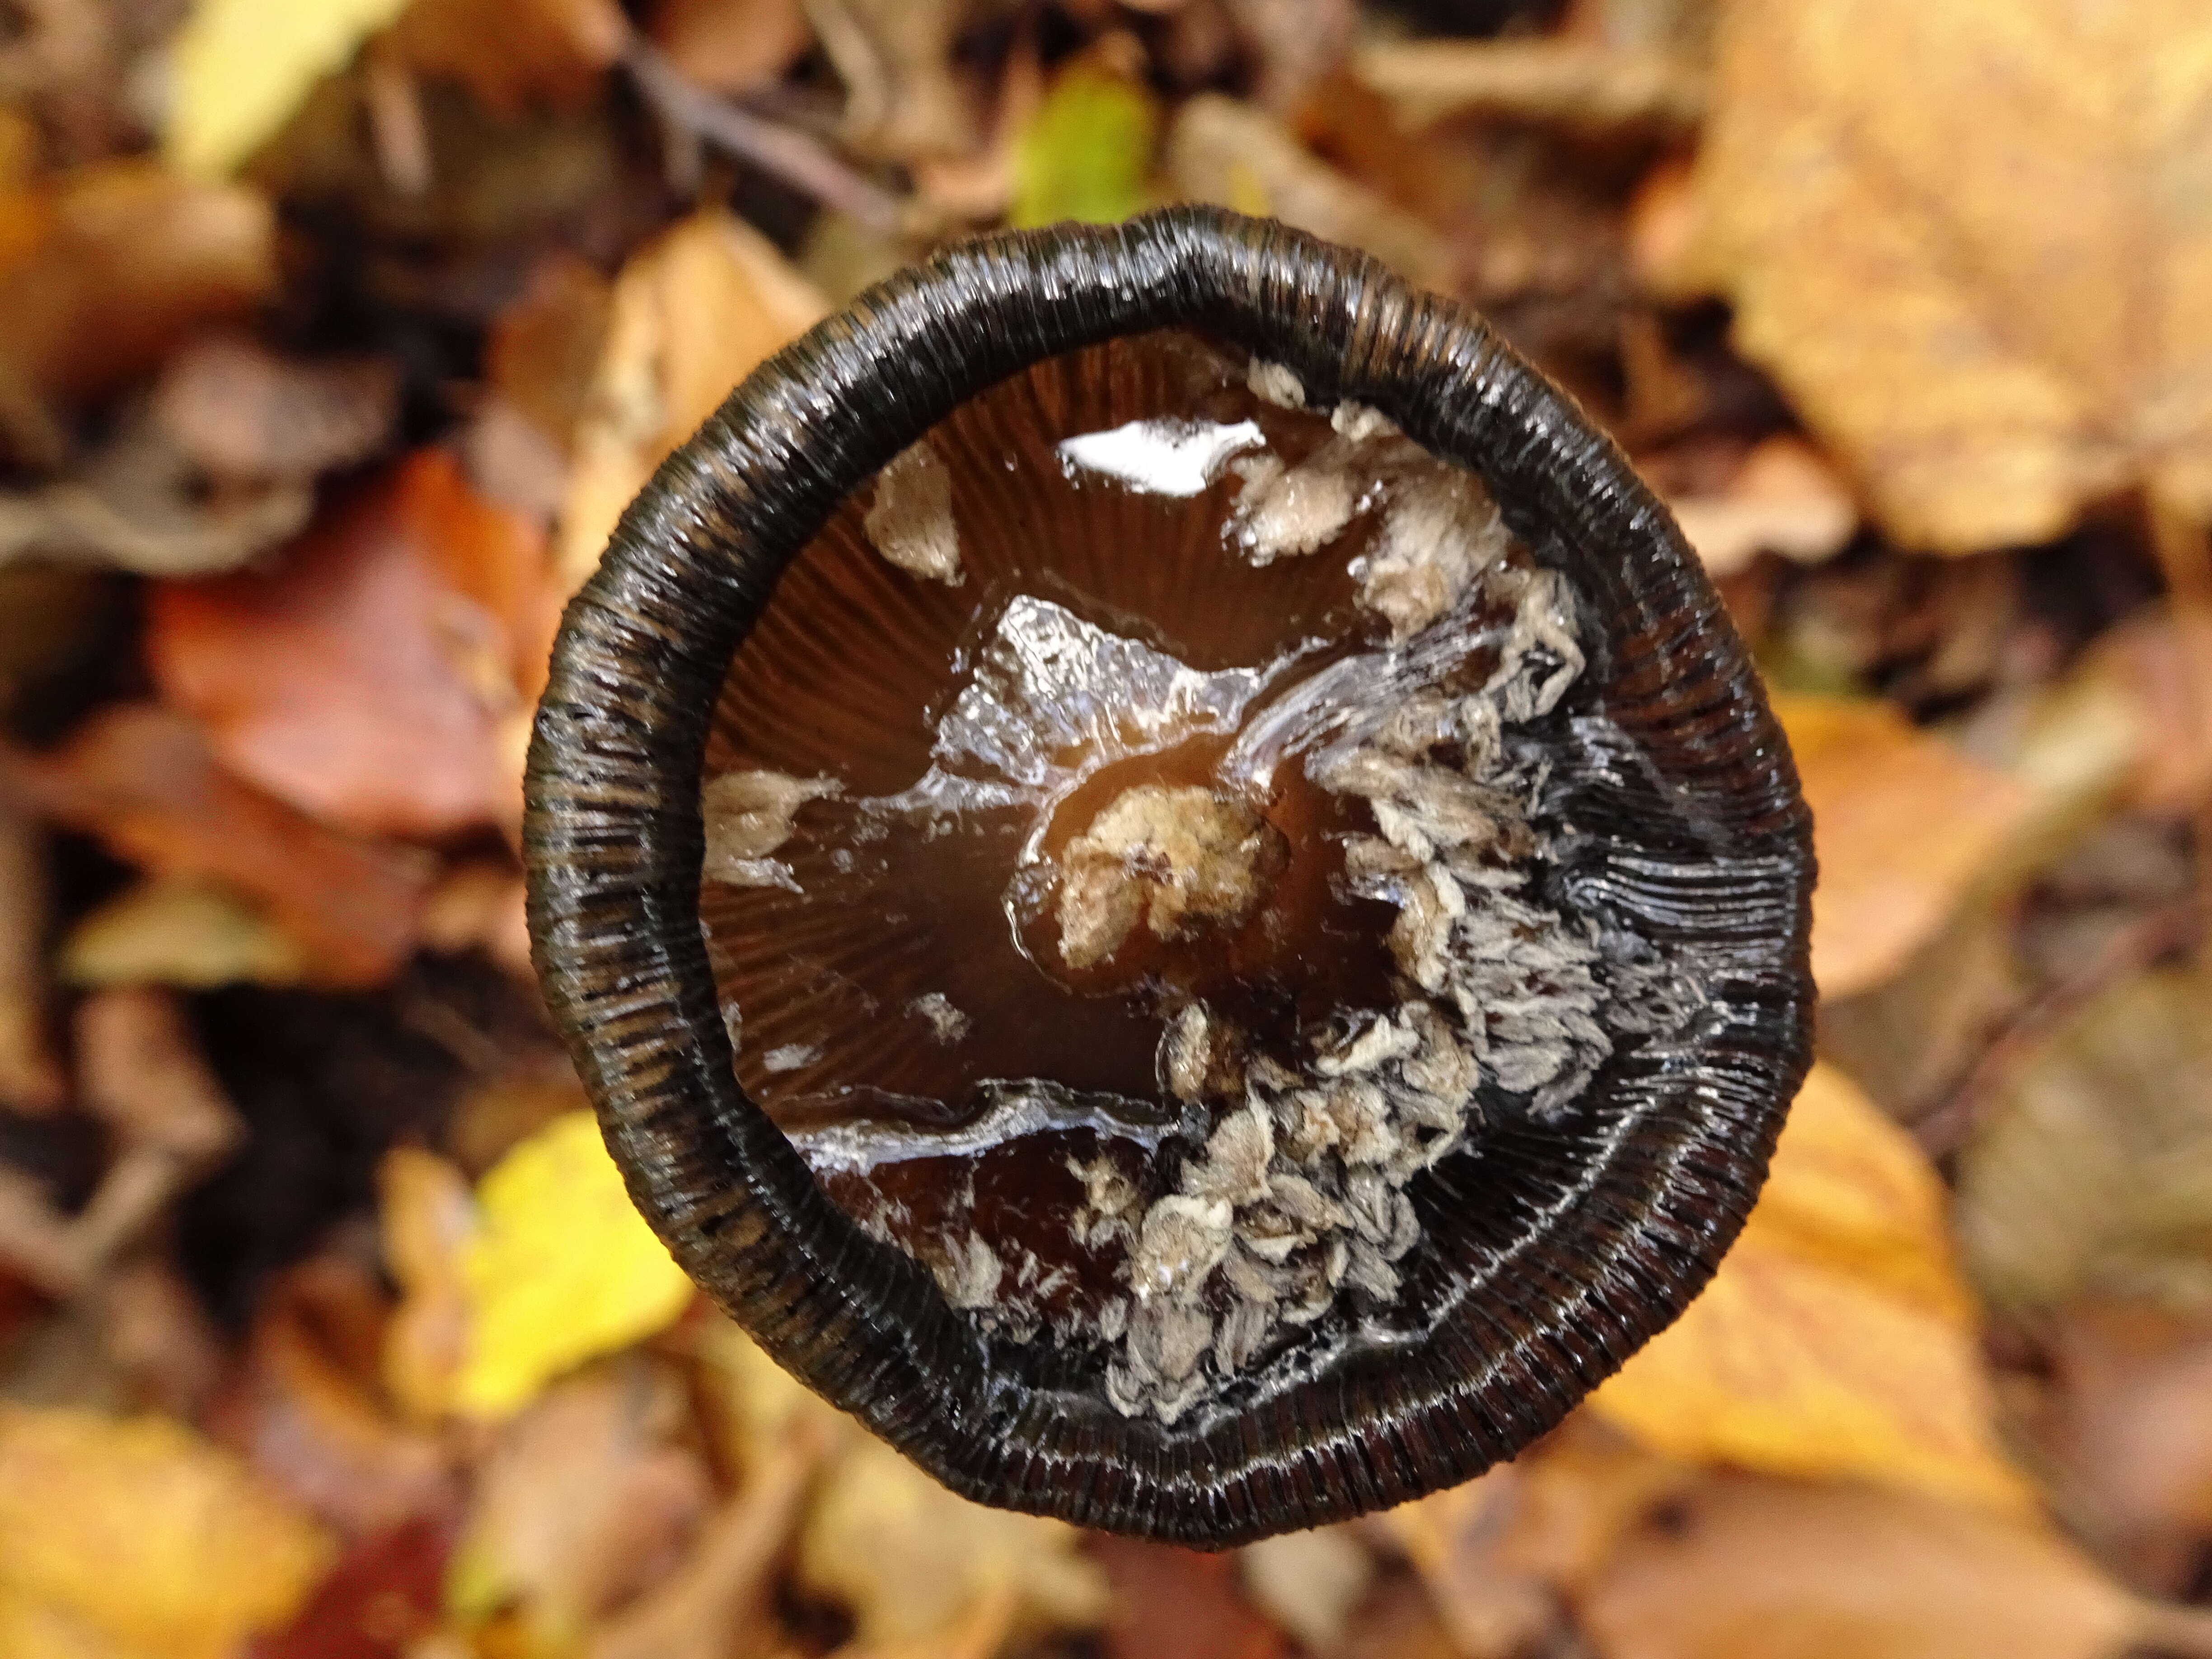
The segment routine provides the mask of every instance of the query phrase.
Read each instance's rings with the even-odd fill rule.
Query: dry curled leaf
[[[777,77],[810,44],[812,34],[799,0],[660,0],[652,14],[651,33],[656,44],[684,76],[699,86],[726,93],[745,92]]]
[[[1915,1144],[1833,1068],[1817,1066],[1794,1105],[1760,1200],[1717,1277],[1684,1314],[1591,1397],[1592,1410],[1667,1455],[1808,1476],[1848,1477],[1910,1487],[1960,1501],[2015,1512],[2031,1503],[2029,1489],[1996,1449],[1991,1388],[1980,1355],[1976,1314],[1950,1255],[1941,1182]]]
[[[2198,521],[2212,519],[2212,224],[2202,210],[2212,164],[2212,19],[2198,0],[2081,7],[2067,0],[1822,0],[1788,6],[1738,0],[1725,13],[1714,105],[1698,165],[1706,269],[1735,300],[1740,346],[1776,374],[1808,421],[1864,481],[1878,514],[1900,541],[1950,553],[2057,537],[2087,500],[2138,483]]]
[[[1915,949],[1932,937],[1990,863],[1991,856],[2027,819],[2033,797],[2022,785],[1970,759],[1941,739],[1915,730],[1901,712],[1886,702],[1796,696],[1776,699],[1813,810],[1820,880],[1814,895],[1814,969],[1823,995],[1838,998],[1871,987],[1898,969]]]
[[[63,748],[36,758],[0,751],[0,773],[9,773],[54,818],[98,836],[118,856],[159,877],[213,881],[259,904],[305,953],[314,979],[337,984],[377,984],[394,971],[413,947],[429,872],[417,857],[331,830],[223,771],[192,720],[155,704],[116,707],[88,722]]]
[[[1640,1533],[1581,1606],[1583,1623],[1604,1659],[2117,1659],[2130,1644],[2191,1620],[2138,1604],[2069,1545],[2035,1522],[1946,1505],[1920,1496],[1844,1486],[1806,1486],[1742,1478],[1711,1480]],[[2185,1651],[2203,1651],[2203,1631]]]
[[[283,1624],[298,1608],[331,1559],[331,1547],[319,1528],[232,1458],[176,1422],[152,1417],[122,1421],[76,1410],[36,1410],[0,1402],[0,1650],[19,1655],[42,1650],[4,1640],[11,1624],[76,1628],[88,1652],[180,1659],[229,1659],[247,1634]]]
[[[2185,1311],[2212,1309],[2212,1099],[2203,1081],[2212,1071],[2212,980],[2200,970],[2166,969],[2138,975],[2118,982],[2057,1020],[1997,1084],[1960,1160],[1956,1224],[1965,1256],[1978,1285],[1993,1304],[2007,1310],[2051,1309],[2082,1295],[2140,1299]]]
[[[419,1422],[434,1422],[453,1411],[455,1382],[469,1352],[470,1310],[461,1261],[479,1221],[466,1176],[447,1160],[418,1149],[399,1146],[386,1153],[377,1170],[380,1243],[385,1267],[398,1286],[403,1298],[385,1328],[380,1370],[385,1389],[404,1413]]]
[[[1724,493],[1675,498],[1670,504],[1678,521],[1710,574],[1722,577],[1747,568],[1760,552],[1771,551],[1807,564],[1824,561],[1843,550],[1856,529],[1857,510],[1849,493],[1817,453],[1800,440],[1779,435],[1763,441],[1747,455]]]
[[[520,725],[525,698],[536,693],[556,605],[538,531],[524,518],[475,496],[450,454],[421,451],[353,501],[325,514],[277,569],[157,589],[150,608],[147,652],[157,683],[169,700],[200,716],[224,762],[264,788],[321,818],[375,832],[433,836],[481,823],[508,823],[519,814]]]

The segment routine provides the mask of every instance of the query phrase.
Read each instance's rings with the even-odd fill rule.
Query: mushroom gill
[[[1559,895],[1571,829],[1546,791],[1572,719],[1596,720],[1577,594],[1516,541],[1479,481],[1354,402],[1311,407],[1289,370],[1184,331],[1156,331],[1053,356],[960,405],[849,495],[788,568],[722,684],[706,756],[703,923],[740,1082],[796,1143],[830,1196],[867,1232],[921,1261],[951,1304],[1007,1339],[1079,1356],[1116,1412],[1173,1422],[1290,1350],[1386,1338],[1422,1237],[1421,1178],[1506,1119],[1549,1122],[1623,1043],[1685,1027],[1705,1000],[1692,964],[1671,964],[1638,933]]]

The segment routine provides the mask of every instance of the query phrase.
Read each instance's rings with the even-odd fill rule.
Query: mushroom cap
[[[1785,742],[1717,594],[1664,507],[1570,399],[1454,301],[1413,289],[1368,258],[1220,210],[1178,207],[1109,228],[1066,227],[963,242],[873,289],[757,369],[641,493],[563,622],[529,754],[525,829],[531,932],[541,981],[637,1205],[687,1272],[792,1372],[965,1497],[1103,1528],[1216,1548],[1402,1502],[1470,1478],[1541,1435],[1697,1295],[1741,1229],[1810,1054],[1810,822]],[[1425,1323],[1402,1341],[1349,1345],[1176,1421],[1118,1413],[1096,1392],[1012,1358],[910,1255],[868,1237],[826,1196],[797,1149],[739,1085],[700,924],[702,763],[719,689],[782,573],[848,495],[963,401],[1041,360],[1106,339],[1169,326],[1200,328],[1290,370],[1316,398],[1372,405],[1433,453],[1478,474],[1533,558],[1574,585],[1608,731],[1563,795],[1577,832],[1604,840],[1584,888],[1662,951],[1695,956],[1708,1006],[1699,1021],[1633,1047],[1557,1116],[1486,1128],[1480,1156],[1437,1169],[1429,1201],[1450,1218],[1424,1243]]]

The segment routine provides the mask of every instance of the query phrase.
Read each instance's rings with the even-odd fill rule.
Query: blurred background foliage
[[[1432,1659],[2060,1659],[2212,1650],[2212,11],[2193,0],[8,0],[0,5],[0,1652],[14,1659],[722,1659],[773,1655]],[[520,752],[554,622],[631,492],[756,362],[870,282],[951,237],[1180,200],[1280,216],[1473,303],[1585,403],[1672,502],[1770,678],[1818,815],[1820,1056],[1743,1242],[1687,1316],[1515,1465],[1394,1514],[1213,1558],[1098,1537],[956,1500],[801,1391],[692,1294],[629,1207],[531,988],[515,853]]]

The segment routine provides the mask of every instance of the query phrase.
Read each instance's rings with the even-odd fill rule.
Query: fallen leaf
[[[718,1447],[729,1463],[747,1473],[774,1464],[785,1448],[795,1444],[819,1444],[835,1452],[865,1434],[857,1420],[831,1407],[781,1366],[734,1323],[718,1312],[711,1312],[694,1328],[693,1345],[702,1383],[704,1416]]]
[[[457,1493],[445,1451],[434,1437],[396,1421],[377,1395],[378,1358],[387,1309],[380,1291],[360,1267],[331,1256],[294,1268],[264,1297],[242,1370],[216,1420],[216,1431],[308,1510],[349,1539],[386,1534],[420,1517],[435,1517],[451,1508]]]
[[[526,289],[495,319],[484,349],[489,383],[565,453],[591,392],[592,380],[605,341],[612,307],[612,284],[596,268],[571,254],[549,258],[533,271]]]
[[[395,365],[380,358],[312,362],[283,356],[246,336],[218,333],[191,343],[169,359],[153,392],[153,418],[181,454],[211,475],[240,478],[306,477],[363,461],[380,449],[398,418],[399,379]]]
[[[162,143],[168,159],[189,173],[219,174],[233,170],[276,135],[322,79],[344,67],[362,42],[397,17],[410,0],[323,0],[310,5],[294,0],[197,0],[170,47],[170,93]]]
[[[228,1659],[247,1634],[281,1625],[301,1605],[331,1559],[331,1546],[318,1528],[252,1476],[236,1460],[173,1421],[150,1417],[122,1421],[76,1410],[38,1410],[0,1402],[0,1591],[11,1592],[18,1615],[77,1624],[94,1639],[109,1639],[172,1659]]]
[[[2130,1580],[2181,1595],[2191,1588],[2203,1536],[2212,1530],[2212,1322],[2202,1315],[2185,1319],[2148,1306],[2091,1303],[2063,1314],[2053,1341],[2054,1403],[2045,1449],[2052,1458],[2066,1510],[2103,1559],[2118,1563]]]
[[[1940,738],[1917,731],[1899,710],[1884,702],[1790,696],[1775,699],[1813,811],[1820,878],[1814,896],[1814,970],[1823,995],[1838,998],[1874,985],[1897,970],[1917,947],[1933,937],[1989,865],[1993,853],[2027,821],[2033,796],[2017,781],[1972,761]]]
[[[1105,1574],[1077,1551],[1081,1534],[1062,1522],[977,1505],[951,1492],[881,1442],[868,1437],[851,1443],[826,1473],[799,1536],[796,1566],[799,1582],[813,1593],[838,1599],[852,1608],[864,1647],[929,1643],[960,1623],[994,1595],[1011,1592],[1015,1601],[1012,1627],[1018,1632],[1086,1629],[1099,1624],[1109,1610]]]
[[[1354,1614],[1374,1586],[1375,1560],[1353,1526],[1346,1525],[1285,1534],[1244,1547],[1238,1557],[1245,1589],[1251,1601],[1312,1654],[1332,1654],[1344,1646]]]
[[[685,1413],[679,1389],[647,1365],[561,1382],[507,1427],[478,1474],[475,1504],[449,1566],[446,1599],[449,1612],[466,1625],[482,1625],[514,1608],[544,1651],[573,1652],[593,1622],[629,1598],[665,1580],[706,1517],[711,1496],[708,1473],[696,1453],[672,1442]]]
[[[88,721],[62,749],[35,758],[0,751],[0,773],[10,771],[46,812],[97,836],[120,857],[161,878],[214,881],[261,904],[305,952],[315,979],[336,984],[375,984],[388,977],[412,948],[428,873],[416,857],[329,829],[222,770],[193,721],[152,704],[118,707]]]
[[[47,1036],[48,1011],[43,957],[47,925],[46,878],[37,827],[14,789],[0,779],[0,1107],[34,1115],[50,1112],[61,1104],[67,1087]]]
[[[745,92],[775,79],[811,43],[812,34],[802,6],[795,0],[661,0],[652,14],[651,33],[657,46],[688,81],[723,94]]]
[[[124,1144],[156,1147],[186,1161],[204,1164],[231,1151],[244,1139],[244,1125],[199,1050],[198,1038],[178,1000],[163,991],[143,988],[105,991],[83,1000],[75,1013],[79,1106],[102,1122]]]
[[[1669,507],[1709,573],[1721,577],[1747,568],[1760,552],[1773,552],[1802,563],[1816,563],[1832,556],[1845,546],[1856,529],[1856,508],[1849,493],[1817,453],[1798,439],[1778,435],[1763,441],[1750,452],[1723,494],[1676,498]]]
[[[1714,1480],[1641,1532],[1579,1609],[1602,1659],[2116,1659],[2135,1641],[2154,1642],[2160,1630],[2193,1632],[2186,1651],[2203,1651],[2202,1615],[2139,1605],[2072,1547],[2036,1523],[1902,1493],[1840,1485],[1806,1486],[1741,1478]]]
[[[802,1440],[782,1445],[771,1457],[750,1469],[743,1490],[702,1528],[696,1549],[677,1574],[596,1631],[588,1649],[589,1659],[725,1659],[733,1650],[732,1638],[749,1619],[756,1619],[770,1588],[774,1569],[791,1535],[819,1447]]]
[[[480,1225],[463,1247],[463,1272],[471,1311],[470,1348],[454,1391],[458,1409],[479,1416],[501,1417],[522,1407],[558,1375],[590,1358],[626,1346],[672,1324],[692,1299],[692,1285],[634,1207],[591,1112],[573,1112],[515,1147],[483,1178],[477,1189]]]
[[[540,103],[568,109],[581,108],[599,94],[602,75],[619,58],[629,39],[629,25],[617,0],[412,0],[391,29],[385,45],[396,57],[421,75],[457,79],[491,111],[513,119]]]
[[[2138,974],[2113,985],[2058,1018],[1995,1088],[1960,1158],[1955,1217],[1960,1244],[1978,1285],[1994,1305],[2008,1312],[2053,1308],[2085,1296],[2142,1300],[2183,1311],[2212,1309],[2212,1098],[2203,1081],[2212,1071],[2212,981],[2199,970],[2168,969]]]
[[[468,1352],[471,1318],[462,1260],[479,1220],[466,1177],[448,1161],[422,1150],[402,1146],[387,1152],[377,1168],[380,1237],[385,1267],[400,1289],[402,1300],[386,1327],[380,1370],[386,1389],[404,1414],[418,1422],[434,1422],[453,1411],[455,1384]]]
[[[1170,125],[1164,167],[1173,190],[1182,199],[1218,203],[1246,213],[1278,217],[1297,228],[1369,252],[1419,285],[1435,288],[1452,287],[1451,258],[1440,238],[1425,223],[1309,153],[1286,129],[1255,108],[1220,94],[1205,94],[1185,101]]]
[[[363,1540],[346,1551],[307,1605],[288,1627],[257,1644],[251,1659],[429,1659],[430,1649],[414,1645],[436,1625],[442,1578],[452,1541],[449,1526],[438,1521],[416,1521]]]
[[[939,156],[966,155],[974,148],[972,111],[951,63],[956,40],[970,14],[957,0],[812,0],[807,9],[820,44],[846,88],[845,141],[863,152],[908,165]]]
[[[149,607],[146,653],[165,696],[201,718],[224,763],[264,789],[319,817],[373,832],[428,836],[519,818],[520,769],[509,727],[519,725],[526,693],[534,695],[556,605],[539,532],[525,519],[473,495],[451,454],[425,449],[348,504],[325,514],[289,553],[281,569],[158,587]]]
[[[1456,1647],[1470,1659],[1505,1659],[1542,1650],[1560,1619],[1560,1596],[1583,1589],[1609,1562],[1621,1538],[1649,1513],[1696,1479],[1688,1467],[1659,1456],[1583,1412],[1517,1459],[1472,1481],[1390,1510],[1382,1519],[1395,1541],[1416,1569]]]
[[[1105,1637],[1107,1659],[1288,1659],[1291,1650],[1286,1636],[1264,1619],[1241,1595],[1234,1564],[1224,1558],[1134,1538],[1105,1535],[1093,1539],[1091,1553],[1103,1568],[1113,1594]]]
[[[150,162],[132,160],[94,163],[0,198],[0,368],[12,385],[47,398],[97,398],[145,375],[180,341],[205,324],[242,316],[271,292],[276,279],[275,222],[270,205],[246,187],[183,179]]]
[[[298,984],[307,975],[307,962],[298,944],[276,923],[223,888],[209,883],[155,880],[137,884],[93,910],[74,926],[61,947],[57,970],[64,982],[86,988],[154,984],[201,990],[243,982],[276,986]]]
[[[1908,544],[1952,553],[2057,537],[2087,501],[2138,483],[2199,521],[2212,517],[2212,227],[2199,210],[2212,157],[2212,19],[2196,0],[2084,9],[2064,0],[1979,0],[1934,7],[1911,0],[1829,0],[1790,7],[1738,0],[1724,11],[1713,108],[1698,166],[1707,270],[1735,301],[1739,347],[1775,374],[1808,422],[1858,475],[1889,532]]]
[[[1590,1409],[1666,1455],[1797,1475],[1858,1478],[2014,1512],[2033,1502],[2028,1487],[1996,1449],[1990,1384],[1979,1352],[1975,1310],[1950,1255],[1942,1184],[1914,1143],[1833,1068],[1817,1066],[1794,1104],[1761,1199],[1715,1279],[1681,1317],[1591,1396]]]
[[[606,334],[587,404],[573,440],[574,466],[559,529],[556,564],[566,588],[571,590],[592,573],[623,509],[669,452],[691,434],[753,367],[825,314],[826,304],[764,238],[724,211],[708,209],[681,222],[634,255],[617,281]]]
[[[1012,156],[1014,191],[1007,218],[1014,227],[1036,227],[1068,220],[1108,224],[1128,217],[1148,205],[1152,153],[1159,123],[1156,102],[1143,87],[1093,64],[1079,60],[1058,76],[1016,141]]]
[[[290,538],[306,526],[314,509],[314,491],[302,479],[222,480],[207,478],[152,421],[126,414],[106,441],[78,460],[70,475],[27,491],[0,493],[0,562],[36,557],[87,562],[152,577],[191,577],[233,570]]]
[[[2081,671],[2113,685],[2136,714],[2142,732],[2129,793],[2133,804],[2149,812],[2178,815],[2191,811],[2212,794],[2212,614],[2195,606],[2162,605],[2123,621],[2092,644]]]

